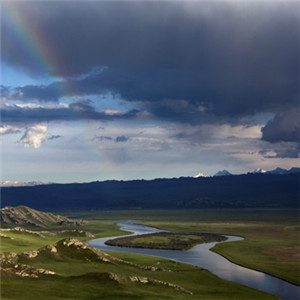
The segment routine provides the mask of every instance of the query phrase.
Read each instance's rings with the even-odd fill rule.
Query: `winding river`
[[[235,264],[218,254],[210,251],[216,244],[226,242],[233,242],[242,240],[242,237],[232,236],[225,235],[228,239],[222,242],[215,242],[197,245],[190,249],[182,251],[178,250],[151,249],[139,248],[130,248],[113,246],[109,246],[105,244],[106,241],[118,237],[111,237],[96,239],[89,241],[88,244],[101,250],[107,250],[131,253],[155,256],[174,260],[191,265],[206,269],[223,279],[248,286],[260,290],[279,296],[283,300],[300,300],[300,287],[289,283],[280,279],[261,272],[249,269]],[[126,222],[117,223],[121,230],[132,232],[134,233],[130,235],[150,234],[151,233],[163,232],[163,230],[147,226],[135,224],[136,220],[124,221]]]

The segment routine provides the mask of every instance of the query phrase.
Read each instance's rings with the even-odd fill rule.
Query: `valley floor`
[[[269,209],[259,210],[249,209],[247,210],[219,210],[153,211],[132,212],[132,218],[143,220],[143,224],[166,230],[178,232],[192,232],[224,234],[242,236],[246,239],[240,242],[219,244],[213,250],[235,263],[246,267],[264,272],[282,279],[294,284],[300,285],[300,235],[299,210],[285,210]]]
[[[90,254],[75,255],[73,252],[61,250],[55,255],[45,255],[30,259],[19,258],[19,264],[25,264],[36,269],[44,269],[56,273],[52,276],[41,276],[37,278],[15,276],[7,274],[1,277],[1,299],[113,299],[257,299],[277,299],[274,296],[223,280],[202,269],[163,259],[124,253],[110,253],[112,261],[95,260]],[[67,216],[77,216],[89,222],[79,229],[88,232],[97,237],[110,236],[124,234],[113,224],[119,220],[134,219],[155,227],[178,232],[191,232],[222,233],[245,236],[245,241],[218,245],[214,250],[236,263],[266,272],[294,283],[299,284],[299,237],[298,212],[286,210],[235,210],[141,211],[112,211],[58,212]],[[82,242],[92,238],[82,233],[68,231],[67,228],[56,227],[43,228],[43,231],[67,231],[54,235],[48,235],[44,232],[41,236],[28,232],[5,232],[6,237],[1,238],[1,252],[19,252],[35,250],[49,244],[54,244],[63,239],[72,238]],[[27,228],[33,232],[37,229]]]

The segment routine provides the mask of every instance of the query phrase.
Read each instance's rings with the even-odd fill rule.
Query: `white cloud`
[[[0,126],[0,135],[15,133],[21,132],[19,131],[21,130],[17,128],[9,125],[4,125],[6,126]]]
[[[18,143],[22,144],[26,147],[31,146],[36,149],[40,147],[44,141],[52,139],[59,137],[60,136],[53,136],[48,132],[48,128],[47,125],[43,124],[37,124],[26,128],[26,130],[24,134],[18,142]]]
[[[125,112],[123,112],[119,110],[108,109],[104,110],[104,112],[105,114],[113,116],[114,115],[120,115],[124,113]]]
[[[14,108],[15,107],[22,108],[35,109],[40,108],[51,109],[68,108],[69,106],[69,104],[61,102],[59,103],[48,103],[44,104],[30,103],[12,103],[4,102],[1,107],[6,108],[10,108],[10,107]]]

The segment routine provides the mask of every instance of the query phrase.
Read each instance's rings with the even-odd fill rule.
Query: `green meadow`
[[[300,217],[299,210],[294,209],[205,209],[203,210],[146,210],[87,212],[81,213],[88,219],[100,218],[102,220],[126,220],[131,219],[140,220],[143,224],[175,232],[183,232],[208,233],[225,234],[242,236],[246,239],[242,241],[231,243],[219,244],[212,250],[227,258],[235,263],[270,274],[295,284],[300,285]]]
[[[202,269],[168,260],[146,256],[109,252],[113,258],[121,259],[121,261],[111,262],[99,261],[89,256],[68,255],[62,251],[62,255],[56,256],[45,255],[41,257],[30,259],[23,258],[20,262],[35,268],[41,268],[55,272],[55,276],[43,276],[39,278],[22,278],[11,276],[2,276],[1,287],[2,299],[26,299],[30,300],[47,299],[145,299],[205,299],[209,300],[228,299],[267,299],[277,299],[276,297],[241,285],[225,281]],[[134,282],[129,281],[131,277],[149,278],[149,283]],[[116,274],[121,282],[110,279],[110,274]],[[152,271],[148,267],[159,267],[159,269]],[[158,284],[162,282],[173,285]]]
[[[55,260],[46,256],[42,259],[27,260],[25,263],[35,268],[41,268],[55,272],[55,276],[37,278],[22,278],[14,276],[1,276],[1,299],[31,299],[184,299],[277,299],[277,297],[243,286],[223,280],[205,270],[164,259],[127,253],[109,252],[112,256],[134,264],[116,263],[108,263],[65,256],[61,259]],[[88,211],[82,212],[60,211],[59,213],[66,216],[77,216],[89,222],[84,226],[80,226],[80,230],[84,230],[94,234],[94,238],[127,234],[115,226],[115,221],[133,219],[148,225],[176,232],[187,233],[211,233],[239,235],[245,237],[243,241],[217,245],[213,250],[236,263],[271,274],[296,284],[300,284],[299,267],[299,216],[298,211],[292,210],[189,210],[185,211],[171,210],[135,210],[131,211]],[[71,237],[84,242],[92,238],[70,233],[61,234],[56,232],[70,229],[70,227],[54,226],[40,229],[30,227],[26,228],[39,232],[42,236],[29,233],[4,232],[7,236],[14,239],[1,238],[1,252],[18,252],[34,250],[49,244],[54,244],[62,239]],[[150,278],[153,282],[148,284],[128,281],[129,276],[138,276]],[[177,285],[193,294],[187,294],[168,286],[152,283],[158,281],[162,281]],[[107,274],[111,273],[117,274],[123,278],[121,283],[111,280]],[[153,272],[141,266],[159,266],[160,270]],[[48,230],[53,233],[47,235]]]
[[[300,285],[300,237],[299,214],[299,210],[282,210],[272,209],[258,210],[251,209],[247,210],[204,210],[182,211],[151,211],[132,212],[134,218],[143,220],[143,224],[167,230],[178,232],[193,232],[225,234],[242,236],[246,239],[238,242],[219,244],[212,250],[227,258],[235,263],[270,274],[295,284]],[[121,216],[128,215],[124,211]]]

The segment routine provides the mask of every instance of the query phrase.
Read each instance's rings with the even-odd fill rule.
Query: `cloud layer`
[[[100,120],[104,121],[113,120],[118,120],[136,118],[140,111],[134,110],[125,112],[119,111],[98,111],[92,106],[91,101],[87,100],[83,101],[77,101],[65,106],[57,106],[51,107],[38,105],[38,106],[33,105],[29,106],[15,105],[4,105],[1,110],[2,122],[9,123],[25,123],[23,124],[32,123],[37,123],[47,121],[65,121],[88,120]]]
[[[53,56],[57,58],[53,63],[53,73],[65,79],[47,85],[17,87],[11,97],[25,100],[56,101],[62,96],[97,95],[108,92],[115,94],[128,101],[142,101],[155,102],[153,110],[157,109],[157,102],[186,100],[192,108],[205,104],[217,115],[230,115],[251,114],[259,111],[280,109],[284,105],[296,105],[299,94],[298,78],[299,74],[299,3],[249,3],[239,4],[230,2],[218,3],[192,2],[128,2],[124,3],[108,2],[79,2],[75,4],[67,2],[19,3],[13,7],[27,20],[25,25],[34,31],[35,24],[39,24],[39,34],[47,37],[48,45],[55,45]],[[50,72],[45,68],[36,68],[30,59],[24,59],[24,53],[17,48],[11,33],[5,25],[2,36],[3,42],[3,60],[11,65],[21,67],[31,73]],[[164,106],[160,108],[171,117],[172,111]]]
[[[15,76],[0,86],[2,101],[0,134],[5,134],[7,162],[5,172],[20,168],[20,161],[28,159],[29,166],[38,153],[48,153],[47,159],[53,157],[48,169],[56,165],[55,175],[64,173],[68,164],[70,177],[93,171],[95,180],[104,167],[125,174],[131,170],[136,178],[141,176],[141,169],[154,177],[165,172],[181,174],[184,165],[195,174],[199,173],[198,166],[205,166],[210,174],[220,169],[243,166],[247,170],[258,167],[273,168],[273,164],[291,168],[299,156],[300,145],[299,102],[300,3],[291,1],[238,1],[161,1],[75,1],[36,1],[6,1],[1,12],[1,53],[3,64],[12,70]],[[14,135],[8,134],[21,132],[18,143],[28,147],[15,147]],[[45,142],[63,136],[57,143]],[[31,147],[38,149],[44,144],[42,151],[32,151]],[[38,166],[46,159],[41,154]],[[19,34],[21,27],[23,40]]]

